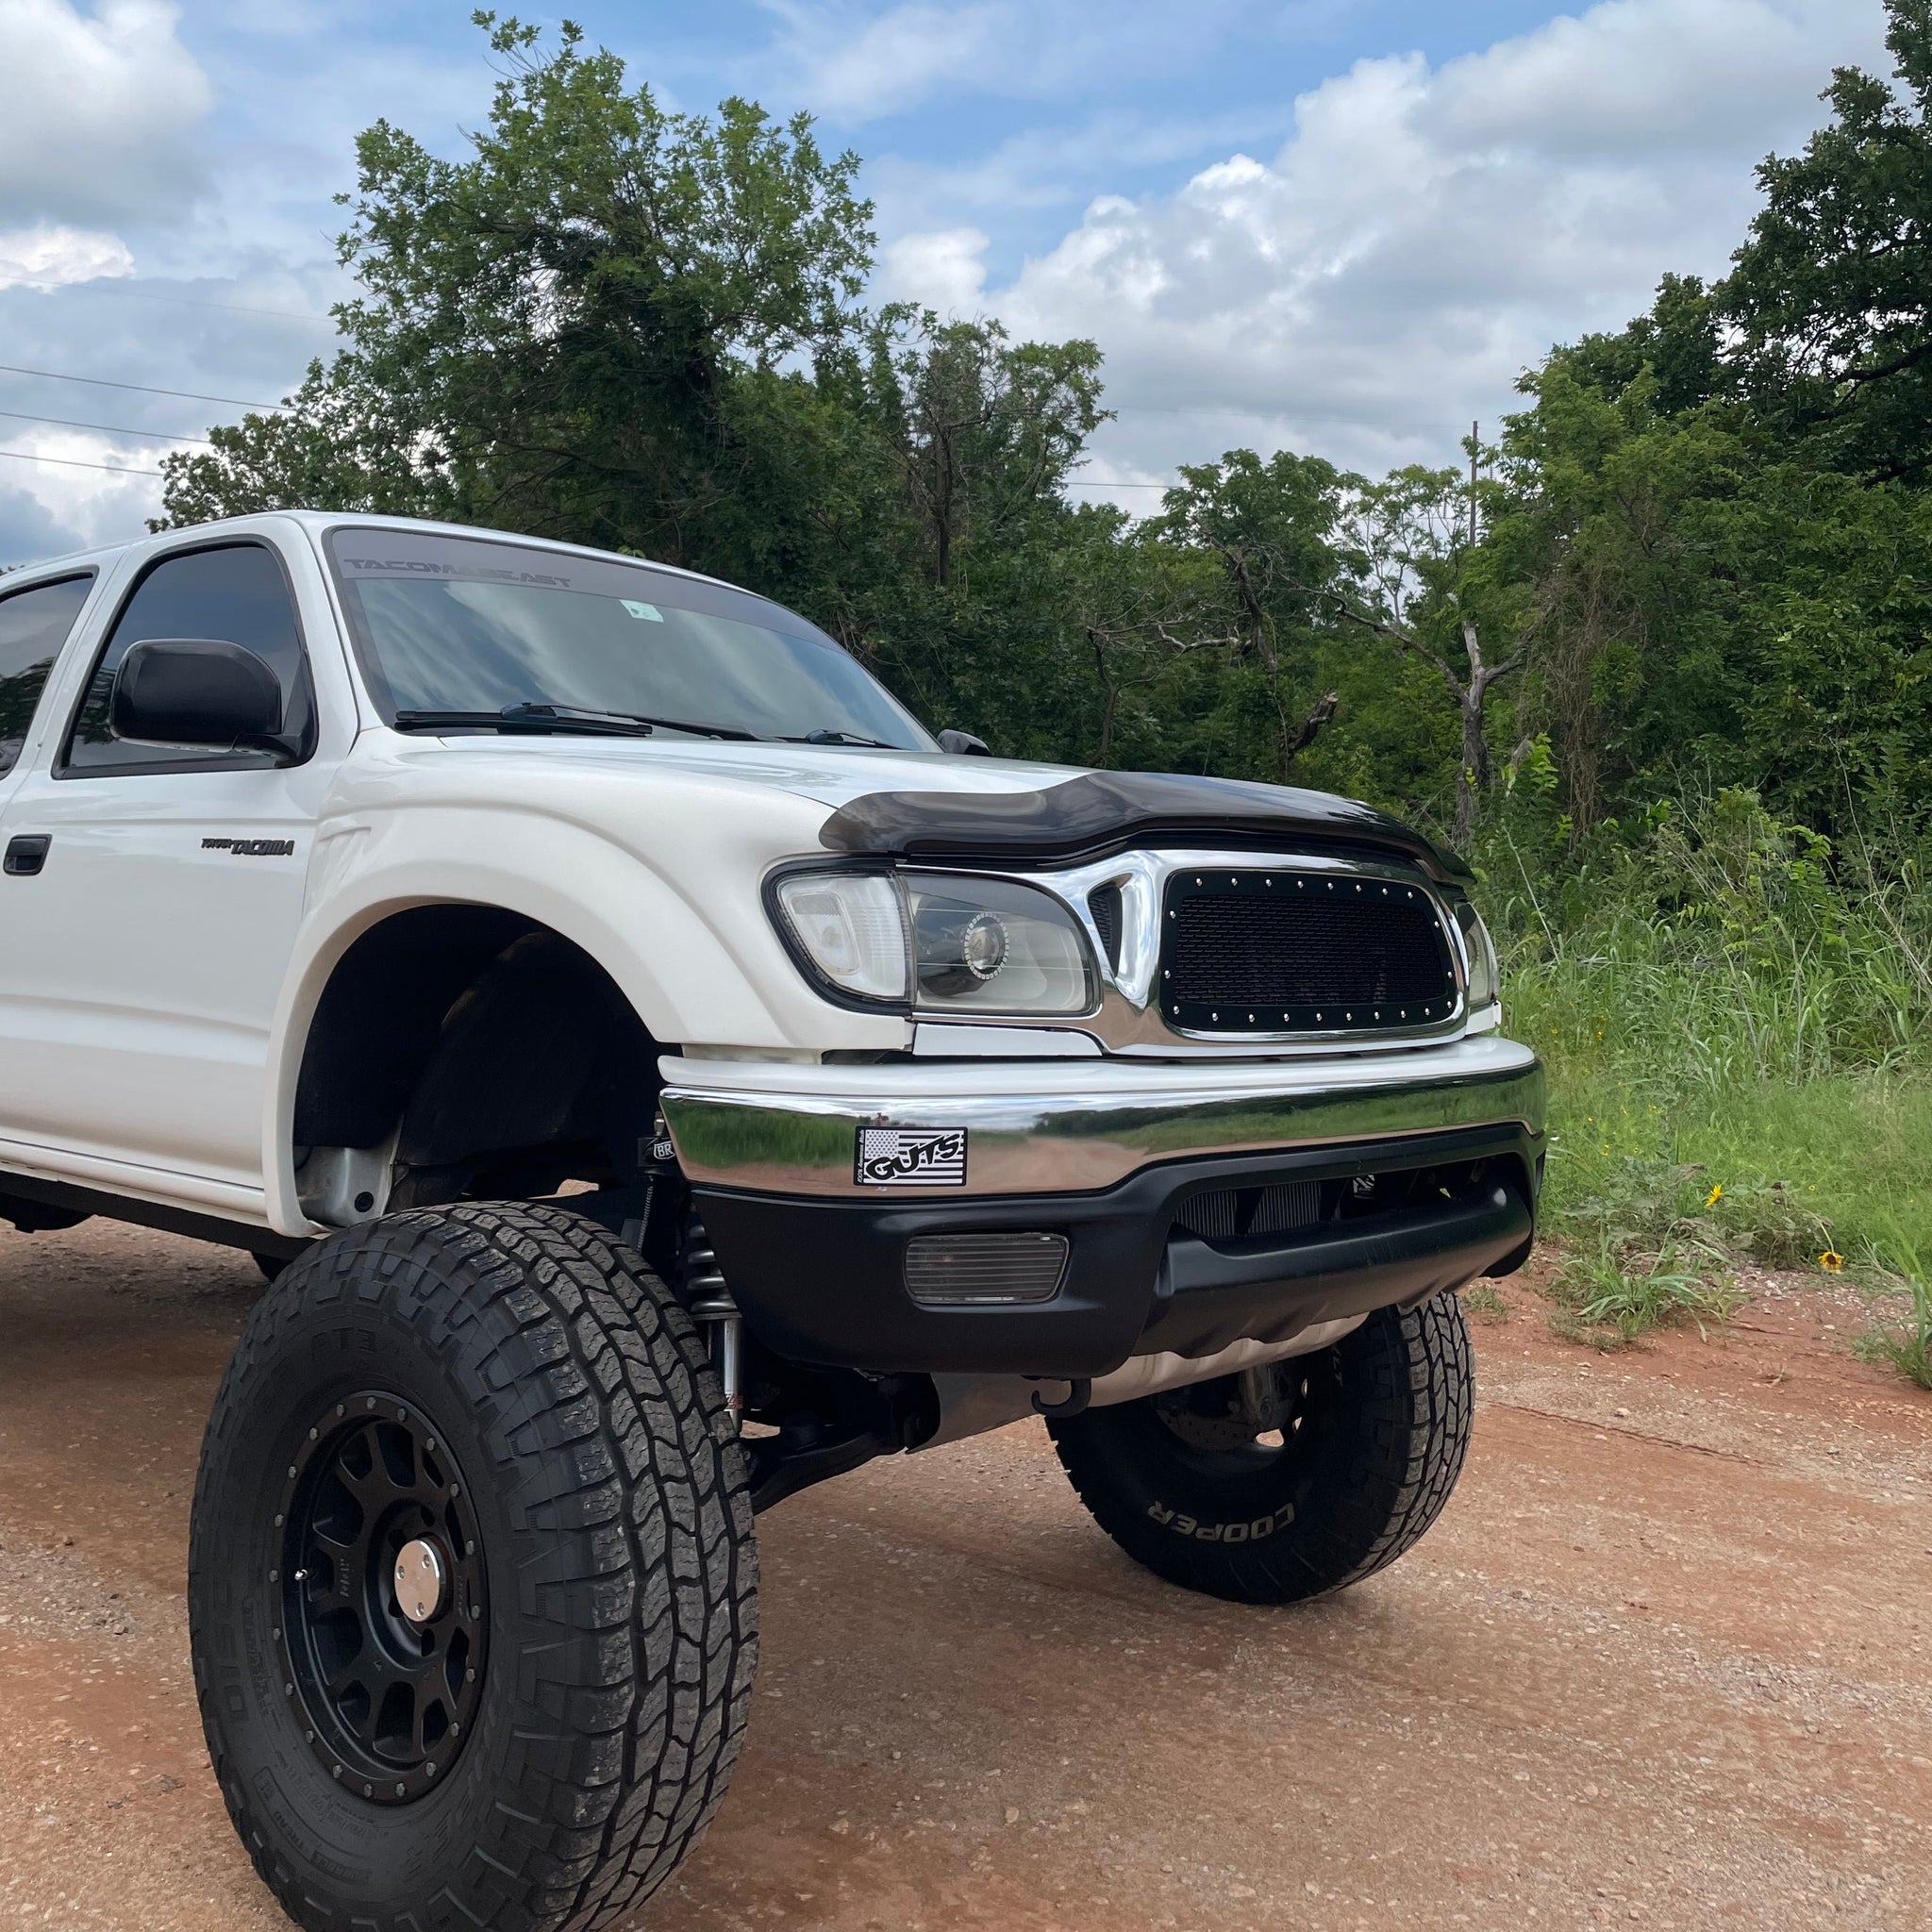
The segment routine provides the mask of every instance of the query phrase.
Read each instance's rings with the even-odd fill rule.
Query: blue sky
[[[1626,319],[1667,268],[1717,273],[1750,217],[1754,161],[1802,142],[1835,62],[1884,67],[1880,0],[1604,0],[1565,11],[1528,0],[1196,0],[1185,6],[1137,0],[718,0],[701,7],[590,4],[571,13],[673,105],[702,111],[731,92],[819,115],[826,140],[860,153],[881,242],[874,292],[1002,319],[1020,335],[1097,338],[1119,417],[1097,437],[1082,491],[1150,509],[1173,466],[1238,444],[1316,450],[1359,468],[1450,459],[1473,417],[1494,425],[1519,371],[1553,341]],[[325,310],[344,287],[332,247],[357,130],[385,115],[450,155],[484,116],[493,75],[466,7],[267,0],[0,0],[0,565],[137,533],[156,503],[156,455],[240,409],[150,390],[272,403],[332,341]]]

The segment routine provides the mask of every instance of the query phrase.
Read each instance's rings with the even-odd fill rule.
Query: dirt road
[[[791,1501],[763,1521],[765,1663],[747,1756],[711,1836],[640,1924],[650,1932],[1213,1928],[1910,1927],[1932,1925],[1932,1400],[1834,1351],[1857,1320],[1849,1298],[1809,1293],[1756,1303],[1724,1342],[1682,1337],[1607,1358],[1551,1340],[1532,1298],[1511,1286],[1512,1318],[1476,1321],[1483,1394],[1470,1470],[1431,1538],[1386,1575],[1311,1610],[1257,1611],[1179,1595],[1134,1569],[1084,1518],[1035,1426],[864,1472]],[[239,1932],[282,1926],[229,1830],[206,1766],[186,1667],[182,1569],[196,1443],[221,1361],[259,1284],[245,1257],[93,1224],[63,1236],[0,1237],[0,1926]]]

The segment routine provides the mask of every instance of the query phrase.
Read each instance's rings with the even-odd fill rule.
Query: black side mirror
[[[937,732],[937,741],[942,752],[957,755],[991,756],[986,741],[970,733],[949,727]]]
[[[286,754],[291,749],[282,735],[282,691],[275,672],[258,654],[231,641],[200,638],[141,641],[128,649],[116,675],[111,703],[111,725],[115,738],[172,745],[265,749]]]

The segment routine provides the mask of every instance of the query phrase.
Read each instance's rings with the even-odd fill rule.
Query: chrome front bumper
[[[1544,1108],[1544,1073],[1530,1049],[1491,1034],[1439,1045],[1301,1060],[1174,1063],[1122,1060],[974,1061],[839,1065],[664,1058],[662,1105],[684,1174],[698,1186],[852,1200],[932,1200],[1077,1192],[1108,1189],[1159,1162],[1398,1137],[1512,1123],[1541,1136]],[[857,1177],[856,1155],[861,1126],[965,1133],[964,1180],[938,1186],[864,1184]]]

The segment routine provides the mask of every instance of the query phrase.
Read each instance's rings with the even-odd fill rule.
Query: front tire
[[[254,1309],[218,1393],[205,1441],[192,1524],[189,1591],[192,1649],[204,1725],[224,1799],[258,1872],[292,1918],[310,1928],[593,1928],[632,1911],[673,1872],[721,1803],[745,1726],[757,1651],[757,1569],[742,1461],[725,1404],[689,1318],[642,1262],[585,1219],[545,1207],[481,1204],[406,1212],[336,1235],[291,1265]]]
[[[1130,1556],[1170,1582],[1210,1595],[1252,1603],[1295,1603],[1339,1590],[1384,1568],[1414,1544],[1441,1513],[1464,1462],[1473,1409],[1473,1364],[1465,1318],[1455,1295],[1440,1295],[1410,1310],[1380,1309],[1335,1346],[1240,1376],[1227,1376],[1049,1423],[1054,1444],[1076,1491],[1096,1521]]]

